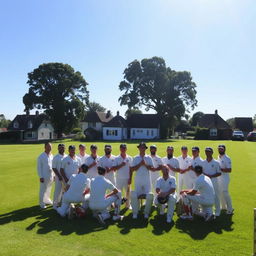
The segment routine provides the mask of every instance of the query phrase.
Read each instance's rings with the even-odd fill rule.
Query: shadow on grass
[[[224,230],[225,231],[229,231],[227,232],[233,231],[232,224],[234,223],[232,220],[232,215],[230,215],[222,214],[222,215],[213,221],[209,222],[205,222],[202,218],[198,217],[195,217],[193,221],[178,219],[175,224],[176,229],[180,230],[181,233],[185,233],[191,236],[191,238],[195,239],[196,240],[203,240],[208,234],[213,232],[217,234],[222,234]]]
[[[62,218],[50,207],[46,209],[42,210],[37,206],[31,206],[33,207],[24,208],[0,215],[0,226],[12,222],[22,221],[31,218],[35,218],[35,221],[25,228],[27,231],[36,230],[38,234],[46,234],[55,231],[59,232],[60,235],[67,235],[74,233],[81,235],[106,230],[111,225],[116,225],[120,230],[120,234],[126,235],[133,229],[140,229],[147,228],[149,224],[153,227],[152,233],[155,235],[161,235],[169,232],[174,227],[182,233],[186,233],[196,240],[203,240],[209,233],[214,232],[221,235],[223,231],[233,231],[232,224],[233,224],[232,217],[224,214],[222,215],[216,220],[206,224],[202,219],[198,218],[194,219],[194,221],[186,221],[179,219],[174,223],[166,224],[166,216],[155,215],[148,220],[144,219],[142,212],[138,215],[138,219],[132,219],[132,213],[128,213],[122,221],[114,222],[112,220],[108,220],[104,226],[100,225],[89,212],[85,219],[77,219],[69,220],[66,218]],[[125,214],[128,209],[122,209],[120,214]]]

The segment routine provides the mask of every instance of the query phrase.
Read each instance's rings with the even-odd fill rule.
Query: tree
[[[230,125],[230,127],[233,129],[235,129],[235,118],[230,118],[225,121]]]
[[[181,119],[189,110],[194,108],[197,104],[196,95],[196,85],[192,80],[191,74],[186,71],[179,72],[171,69],[170,67],[166,67],[164,59],[159,57],[155,57],[148,59],[144,59],[140,61],[136,60],[128,64],[128,66],[124,71],[124,80],[120,82],[119,89],[125,93],[119,98],[120,105],[127,105],[129,109],[142,107],[140,106],[145,106],[146,111],[152,108],[158,114],[161,124],[161,137],[164,138],[167,134],[167,128],[173,128],[176,121]]]
[[[135,108],[129,109],[129,107],[125,113],[126,118],[131,115],[134,114],[142,114],[142,111],[138,109]]]
[[[253,118],[253,127],[255,130],[256,126],[256,113]]]
[[[88,109],[88,111],[94,112],[98,111],[101,112],[105,112],[106,110],[107,109],[103,107],[103,106],[96,102],[89,102]]]
[[[70,65],[61,63],[49,63],[41,65],[30,73],[28,73],[29,92],[24,95],[23,100],[25,107],[25,111],[33,109],[44,109],[52,123],[58,136],[61,137],[63,132],[69,132],[77,125],[79,120],[84,117],[84,109],[88,102],[89,94],[87,90],[87,83],[80,72],[75,72],[73,68]]]
[[[204,113],[199,111],[199,112],[194,113],[191,119],[190,120],[190,125],[194,127],[199,125],[198,124],[198,123],[200,119],[204,116]]]
[[[6,119],[4,115],[1,114],[0,117],[0,128],[7,128],[11,122],[11,120]]]

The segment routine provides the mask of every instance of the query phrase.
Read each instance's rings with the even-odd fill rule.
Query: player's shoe
[[[184,220],[193,220],[193,216],[189,215],[188,215],[184,214],[186,215],[181,215],[180,218]]]
[[[115,215],[112,217],[113,221],[115,221],[122,220],[124,216],[119,215]]]
[[[101,214],[97,214],[96,217],[99,222],[99,223],[104,225],[105,223]]]
[[[75,206],[72,204],[70,204],[70,206],[68,210],[68,219],[70,220],[74,218],[75,214]]]
[[[226,214],[229,215],[233,215],[234,213],[234,209],[230,210],[232,211],[227,211]]]
[[[41,204],[40,205],[41,210],[42,209],[46,209],[47,208],[45,204],[43,203]]]
[[[214,215],[212,214],[206,214],[205,218],[205,222],[209,222],[213,220],[214,220]]]
[[[167,223],[171,223],[172,221],[172,220],[171,216],[167,215],[167,221],[166,219]]]

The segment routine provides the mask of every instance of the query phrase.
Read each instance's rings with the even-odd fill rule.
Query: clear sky
[[[191,72],[194,81],[197,85],[197,92],[198,106],[194,111],[202,111],[206,113],[213,113],[216,108],[224,119],[237,116],[253,116],[256,112],[256,0],[250,0],[72,0],[0,0],[0,67],[1,71],[0,80],[0,112],[10,119],[23,112],[24,108],[22,97],[28,91],[27,74],[42,63],[53,62],[61,62],[70,64],[75,70],[80,71],[89,84],[90,100],[98,102],[114,113],[119,109],[123,115],[127,107],[120,107],[118,100],[121,94],[117,87],[122,79],[124,70],[132,60],[161,56],[172,69],[179,71],[187,70]]]

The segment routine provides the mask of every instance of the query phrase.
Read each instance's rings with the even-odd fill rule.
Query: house
[[[249,132],[253,131],[253,122],[252,118],[248,117],[235,117],[234,120],[234,128],[238,130],[241,130],[243,132],[245,136],[247,136]]]
[[[122,140],[127,139],[127,124],[125,119],[121,116],[120,117],[119,111],[117,111],[117,115],[111,119],[108,123],[103,126],[103,131],[102,129],[103,136],[103,140]]]
[[[133,139],[158,139],[160,136],[160,122],[158,116],[155,114],[132,114],[127,118],[128,138]]]
[[[111,111],[107,111],[107,113],[103,112],[99,112],[97,111],[95,112],[87,112],[83,121],[81,121],[80,125],[83,133],[88,137],[86,138],[94,139],[98,139],[102,137],[102,130],[103,126],[109,122],[113,117],[110,112]]]
[[[207,128],[208,130],[208,139],[210,139],[217,140],[215,139],[226,140],[231,139],[232,134],[232,130],[229,124],[218,115],[218,111],[216,110],[214,114],[206,114],[199,120],[198,125],[201,128]]]
[[[54,128],[48,119],[47,116],[36,111],[35,115],[26,114],[22,115],[17,115],[14,119],[9,125],[8,130],[8,132],[13,132],[20,133],[20,140],[23,141],[31,141],[46,140],[50,140],[55,138]]]

